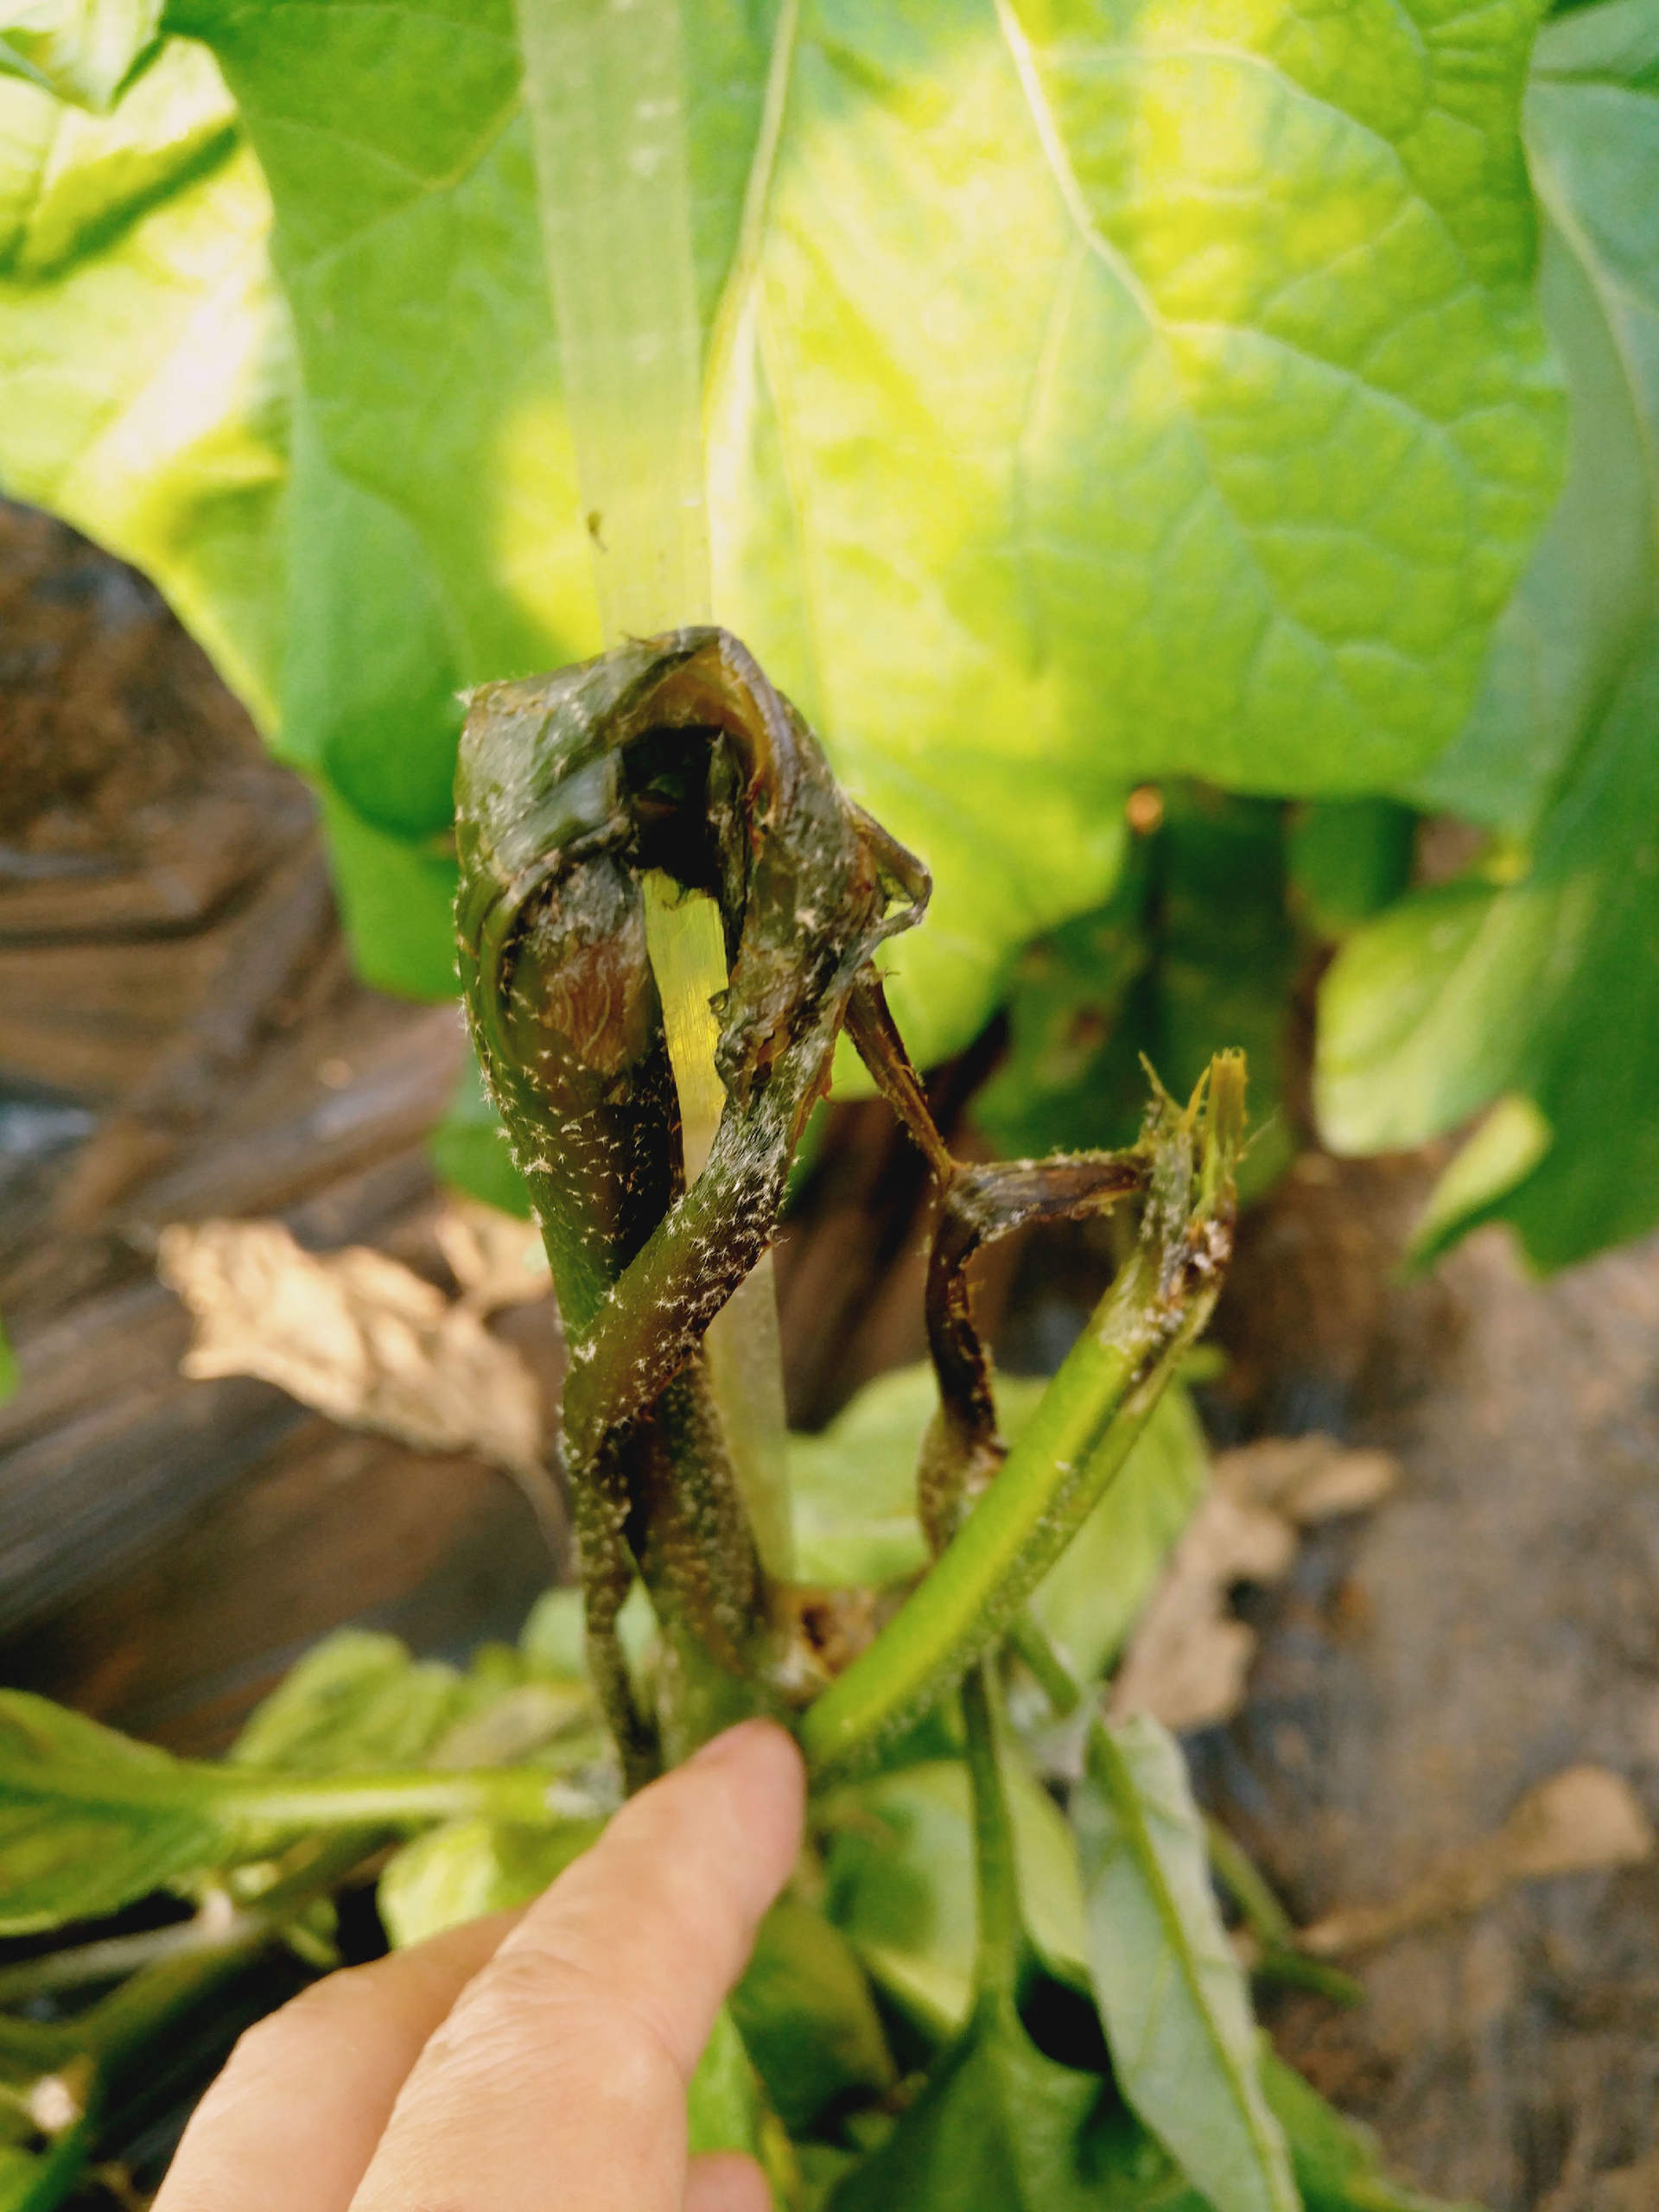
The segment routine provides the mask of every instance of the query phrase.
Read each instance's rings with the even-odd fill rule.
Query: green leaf
[[[324,785],[321,793],[333,876],[355,967],[365,981],[385,991],[415,999],[438,1000],[451,995],[456,988],[454,912],[457,871],[453,855],[438,837],[419,843],[409,842],[363,818],[340,793]]]
[[[429,1140],[429,1149],[436,1172],[445,1183],[487,1205],[523,1219],[531,1218],[531,1205],[529,1190],[509,1151],[505,1127],[485,1091],[477,1058],[469,1055],[447,1110]]]
[[[1407,1255],[1414,1265],[1427,1266],[1478,1224],[1493,1217],[1503,1202],[1542,1160],[1553,1141],[1553,1131],[1531,1098],[1513,1092],[1497,1100],[1443,1173],[1412,1231]]]
[[[226,1849],[226,1833],[212,1795],[196,1784],[192,1770],[159,1750],[134,1741],[27,1692],[0,1691],[0,1935],[20,1935],[113,1911],[146,1893],[214,1864]]]
[[[1207,2212],[1159,2145],[1126,2115],[1110,2082],[1094,2073],[1061,2064],[1041,2051],[1028,2036],[1011,1996],[982,1999],[967,2029],[934,2069],[921,2095],[876,2152],[841,2184],[830,2201],[831,2212]]]
[[[1300,2202],[1283,2134],[1266,2101],[1247,1983],[1229,1942],[1210,1882],[1203,1824],[1192,1799],[1179,1746],[1155,1721],[1137,1715],[1115,1729],[1100,1723],[1090,1733],[1085,1777],[1074,1796],[1073,1815],[1085,1878],[1090,1971],[1118,2082],[1126,2098],[1217,2212],[1298,2212]]]
[[[1532,13],[1520,0],[1451,22],[1427,4],[1327,14],[1249,7],[1217,44],[1191,5],[1146,16],[1097,0],[892,9],[855,0],[791,0],[738,13],[697,0],[687,21],[693,231],[702,322],[715,603],[823,732],[842,774],[936,869],[935,924],[894,963],[900,1020],[924,1058],[961,1043],[991,1006],[1010,949],[1106,893],[1122,845],[1116,796],[1128,777],[1191,769],[1259,788],[1362,789],[1427,760],[1456,731],[1496,614],[1553,490],[1559,417],[1529,297],[1533,238],[1516,125]],[[343,0],[235,10],[181,0],[168,20],[210,42],[230,78],[276,202],[276,252],[299,330],[306,422],[327,465],[296,464],[296,587],[333,616],[293,625],[287,741],[317,763],[361,821],[408,842],[443,827],[454,684],[525,671],[592,649],[595,624],[505,0],[359,10]]]
[[[264,728],[273,725],[282,644],[289,391],[292,365],[289,318],[270,280],[266,249],[270,200],[213,60],[200,47],[170,41],[105,117],[83,115],[31,85],[0,76],[0,486],[51,510],[152,575]]]
[[[162,0],[0,0],[0,75],[14,73],[64,99],[104,110],[153,47],[162,11]]]
[[[925,2037],[936,2040],[962,2029],[971,2008],[976,1933],[974,1847],[967,1769],[959,1760],[920,1763],[835,1793],[823,1808],[832,1838],[826,1861],[827,1911],[849,1938],[874,1982]],[[1022,1910],[1032,1942],[1043,1963],[1058,1979],[1081,1987],[1086,1981],[1083,1905],[1074,1847],[1062,1816],[1022,1763],[1010,1758],[1003,1774],[1014,1833]]]
[[[938,1407],[938,1388],[931,1366],[925,1362],[883,1375],[864,1386],[821,1433],[790,1436],[789,1462],[796,1550],[799,1571],[804,1580],[833,1585],[884,1584],[916,1573],[925,1562],[926,1549],[916,1514],[916,1471],[922,1437]],[[1042,1393],[1043,1383],[1026,1378],[998,1378],[998,1403],[1006,1433],[1016,1434]]]
[[[1502,1120],[1472,1162],[1456,1162],[1432,1201],[1422,1247],[1437,1250],[1478,1220],[1499,1217],[1513,1224],[1537,1266],[1560,1267],[1644,1230],[1659,1219],[1659,1122],[1651,1108],[1659,1074],[1659,620],[1629,667],[1542,828],[1530,859],[1411,896],[1351,939],[1328,972],[1321,993],[1315,1095],[1321,1129],[1333,1150],[1351,1154],[1413,1147],[1459,1125],[1493,1099],[1519,1096],[1531,1109]]]
[[[1651,461],[1659,372],[1649,337],[1659,268],[1643,207],[1651,190],[1656,29],[1647,0],[1611,0],[1545,27],[1538,43],[1526,111],[1529,149],[1541,211],[1540,298],[1548,331],[1566,372],[1571,403],[1567,480],[1520,588],[1500,619],[1476,709],[1458,741],[1416,786],[1421,803],[1518,836],[1532,832],[1654,617],[1656,497]]]
[[[1310,928],[1319,936],[1337,940],[1387,906],[1406,889],[1411,873],[1417,818],[1411,810],[1389,799],[1367,798],[1342,802],[1313,803],[1298,810],[1288,834],[1287,854],[1294,904]]]
[[[44,2162],[38,2155],[12,2145],[0,2145],[0,2212],[29,2212],[30,2196],[36,2183],[41,2178]]]
[[[715,2017],[714,2028],[688,2089],[688,2146],[692,2155],[733,2150],[754,2155],[760,2147],[760,2106],[754,2071],[730,2011],[723,2005]]]
[[[228,1757],[235,1765],[316,1774],[417,1765],[438,1741],[476,1702],[465,1678],[441,1662],[416,1662],[400,1640],[388,1634],[349,1629],[337,1631],[308,1651],[247,1720]]]
[[[544,1829],[473,1818],[435,1827],[395,1852],[381,1874],[376,1896],[380,1915],[394,1948],[408,1946],[467,1920],[529,1902],[543,1890],[602,1833],[600,1821],[565,1821]]]
[[[851,2100],[866,2101],[893,2088],[897,2074],[864,1972],[847,1936],[820,1912],[798,1897],[785,1894],[764,1919],[749,1965],[729,2000],[731,2013],[773,2107],[791,2135],[808,2134],[839,2105]]]
[[[915,1516],[916,1464],[920,1440],[938,1403],[932,1368],[925,1363],[891,1372],[866,1385],[823,1433],[790,1439],[790,1465],[798,1560],[805,1579],[833,1584],[886,1584],[917,1572],[925,1562],[925,1548]],[[1102,1675],[1116,1656],[1205,1487],[1209,1466],[1202,1431],[1188,1394],[1178,1382],[1166,1392],[1122,1470],[1034,1595],[1032,1609],[1085,1678]],[[1047,1386],[1039,1379],[1003,1375],[996,1378],[997,1402],[1003,1433],[1011,1442],[1021,1433]]]
[[[1547,223],[1542,297],[1569,375],[1573,407],[1568,486],[1497,639],[1484,708],[1427,787],[1427,796],[1510,833],[1469,876],[1408,899],[1350,941],[1321,991],[1316,1105],[1327,1142],[1346,1153],[1411,1146],[1456,1127],[1492,1100],[1503,1102],[1433,1197],[1418,1248],[1427,1257],[1482,1219],[1510,1221],[1538,1266],[1562,1266],[1659,1221],[1659,1131],[1650,1106],[1659,1065],[1659,244],[1647,219],[1659,117],[1659,20],[1643,0],[1608,0],[1550,24],[1540,40],[1528,111],[1529,149]]]
[[[3,1330],[0,1327],[0,1405],[15,1393],[19,1381],[19,1371],[16,1356]]]
[[[557,1681],[587,1682],[583,1599],[579,1587],[560,1587],[545,1592],[532,1608],[521,1633],[520,1649],[531,1674]],[[645,1668],[658,1625],[643,1584],[636,1583],[621,1609],[616,1627],[630,1668],[637,1673]]]
[[[1028,950],[1019,964],[1009,1006],[1012,1038],[1008,1058],[975,1102],[974,1117],[1003,1154],[1019,1156],[1133,1141],[1145,1109],[1145,1058],[1179,1096],[1188,1094],[1216,1051],[1241,1046],[1248,1054],[1252,1141],[1239,1170],[1240,1192],[1248,1200],[1268,1187],[1289,1160],[1295,1140],[1280,1112],[1287,1076],[1287,998],[1302,953],[1287,908],[1283,809],[1270,804],[1179,785],[1163,794],[1163,826],[1142,844],[1113,902]]]

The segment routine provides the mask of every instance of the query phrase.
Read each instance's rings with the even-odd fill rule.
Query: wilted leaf
[[[212,1222],[168,1226],[161,1237],[158,1273],[191,1306],[198,1328],[182,1370],[192,1376],[255,1374],[345,1425],[376,1429],[430,1451],[470,1451],[512,1473],[548,1512],[541,1403],[536,1381],[514,1349],[490,1336],[473,1303],[454,1302],[399,1263],[360,1246],[319,1256],[307,1253],[277,1222]]]
[[[1448,1855],[1389,1903],[1341,1910],[1300,1933],[1298,1940],[1302,1948],[1324,1957],[1373,1948],[1422,1926],[1478,1911],[1514,1883],[1550,1875],[1637,1865],[1653,1856],[1655,1831],[1628,1783],[1605,1768],[1582,1764],[1567,1770],[1528,1792],[1497,1834]]]
[[[1192,1798],[1179,1745],[1144,1714],[1115,1729],[1100,1724],[1090,1733],[1084,1777],[1074,1795],[1073,1814],[1085,1879],[1091,1977],[1119,2087],[1216,2212],[1301,2212],[1283,2135],[1263,2094],[1259,2048],[1246,1981],[1225,1933],[1211,1886],[1203,1823]]]
[[[1217,1457],[1211,1489],[1173,1549],[1167,1573],[1145,1608],[1112,1686],[1110,1709],[1116,1718],[1146,1712],[1171,1729],[1189,1729],[1224,1719],[1240,1707],[1256,1634],[1230,1611],[1230,1592],[1238,1582],[1272,1583],[1287,1573],[1295,1555],[1297,1528],[1337,1515],[1366,1510],[1385,1497],[1397,1478],[1397,1466],[1385,1452],[1341,1448],[1322,1435],[1293,1440],[1272,1439]]]

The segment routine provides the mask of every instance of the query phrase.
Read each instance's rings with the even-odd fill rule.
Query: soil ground
[[[244,718],[146,585],[54,524],[0,507],[0,1299],[25,1380],[0,1417],[0,1681],[43,1690],[185,1751],[210,1750],[307,1642],[347,1618],[394,1628],[423,1649],[451,1652],[514,1628],[550,1567],[518,1493],[488,1468],[344,1432],[257,1382],[183,1382],[184,1315],[153,1276],[156,1235],[168,1220],[276,1213],[316,1249],[368,1241],[443,1282],[422,1138],[461,1064],[455,1014],[378,998],[349,975],[304,791],[263,758]],[[1501,1233],[1483,1231],[1427,1280],[1400,1281],[1397,1258],[1433,1162],[1338,1163],[1313,1151],[1249,1220],[1218,1329],[1232,1363],[1205,1406],[1219,1440],[1320,1429],[1395,1452],[1404,1479],[1383,1509],[1313,1536],[1285,1586],[1238,1599],[1262,1637],[1244,1711],[1188,1741],[1199,1785],[1301,1917],[1395,1893],[1439,1855],[1496,1829],[1529,1785],[1585,1758],[1625,1775],[1659,1816],[1659,1239],[1541,1285],[1525,1278]],[[1271,2000],[1274,2033],[1325,2092],[1376,2126],[1396,2166],[1426,2188],[1510,2212],[1648,2212],[1659,2202],[1659,1868],[1533,1882],[1471,1919],[1401,1938],[1363,1962],[1369,2002],[1348,2013],[1307,1995]],[[794,1418],[820,1421],[870,1373],[920,1355],[918,1173],[874,1107],[838,1114],[778,1268]],[[1099,1275],[1086,1240],[1002,1255],[982,1293],[1014,1363],[1061,1344]],[[995,1041],[935,1084],[942,1116],[957,1122]],[[556,1389],[557,1351],[533,1309],[510,1324]]]

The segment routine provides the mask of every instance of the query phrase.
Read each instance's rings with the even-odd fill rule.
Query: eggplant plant
[[[599,0],[0,1],[0,480],[144,568],[320,802],[353,947],[372,981],[419,996],[462,988],[490,1097],[464,1096],[437,1146],[448,1171],[538,1214],[571,1352],[563,1434],[582,1579],[462,1671],[347,1630],[303,1658],[219,1764],[181,1762],[25,1694],[0,1692],[1,2209],[52,2212],[155,2106],[162,2064],[258,1998],[258,1961],[334,1959],[339,1900],[369,1884],[394,1943],[531,1894],[590,1843],[621,1792],[741,1712],[784,1718],[815,1775],[811,1845],[693,2084],[693,2139],[758,2150],[784,2206],[1376,2212],[1421,2203],[1262,2042],[1176,1745],[1150,1721],[1105,1719],[1100,1684],[1203,1476],[1179,1372],[1217,1296],[1238,1196],[1288,1156],[1286,1127],[1245,1140],[1242,1043],[1271,1103],[1292,987],[1321,958],[1314,1103],[1326,1141],[1363,1153],[1478,1125],[1429,1207],[1422,1254],[1496,1217],[1557,1265],[1659,1218],[1653,1117],[1656,566],[1652,188],[1656,0],[1372,9],[1214,0],[635,0],[632,44]],[[807,1115],[830,1083],[880,1090],[925,1157],[939,1199],[926,1287],[929,1372],[887,1381],[797,1452],[794,1504],[742,1428],[728,1350],[765,1334],[756,1281]],[[1047,1387],[995,1377],[968,1294],[972,1253],[1026,1221],[1115,1212],[1122,1264],[1097,1312]],[[962,1047],[1002,1005],[1013,1045],[978,1113],[1008,1158],[953,1159],[914,1071]],[[1476,857],[1450,881],[1413,879],[1419,823],[1437,812],[1476,830]],[[702,976],[671,990],[663,946],[713,915]],[[701,1077],[676,1047],[678,999],[715,1021]]]
[[[274,1945],[327,1962],[332,1897],[376,1867],[383,1923],[399,1942],[536,1891],[594,1839],[614,1799],[741,1714],[769,1712],[796,1729],[817,1787],[812,1866],[774,1912],[691,2091],[693,2140],[756,2151],[784,2207],[1210,2205],[1214,2212],[1401,2205],[1364,2142],[1265,2053],[1211,1883],[1206,1846],[1177,1745],[1148,1719],[1113,1726],[1030,1604],[1072,1539],[1111,1503],[1217,1295],[1231,1245],[1245,1122],[1243,1058],[1223,1052],[1184,1104],[1154,1084],[1141,1135],[1126,1150],[968,1165],[947,1151],[885,1000],[874,953],[925,913],[927,872],[840,789],[808,724],[730,633],[702,626],[628,643],[592,661],[474,695],[458,773],[459,938],[468,1019],[543,1230],[569,1349],[562,1431],[582,1570],[580,1639],[565,1592],[546,1601],[518,1652],[484,1653],[470,1675],[412,1662],[390,1639],[349,1632],[321,1647],[260,1709],[222,1766],[178,1762],[22,1693],[0,1693],[0,1929],[16,1936],[71,1929],[165,1890],[195,1904],[188,1918],[33,1951],[0,1975],[33,2015],[0,2022],[1,2204],[36,2212],[66,2202],[168,2048]],[[791,1157],[845,1032],[925,1157],[939,1192],[925,1311],[938,1399],[915,1469],[921,1567],[872,1584],[806,1582],[765,1560],[703,1357],[708,1328],[771,1242]],[[1114,1210],[1126,1215],[1122,1265],[1082,1337],[1008,1446],[964,1271],[975,1250],[1028,1222]],[[646,931],[645,881],[656,874],[718,907],[727,965],[715,1058],[726,1104],[702,1170],[687,1177],[680,1102]],[[943,1819],[918,1871],[971,1865],[970,1961],[959,1963],[963,1920],[921,1936],[899,1974],[861,1934],[884,1886],[905,1892],[903,1806],[916,1791]],[[114,1982],[89,2010],[52,2013],[54,1994]]]

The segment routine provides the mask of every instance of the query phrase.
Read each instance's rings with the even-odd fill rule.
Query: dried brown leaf
[[[1569,1768],[1528,1792],[1497,1833],[1448,1855],[1392,1901],[1339,1910],[1300,1933],[1300,1947],[1318,1956],[1329,1956],[1370,1948],[1421,1927],[1478,1911],[1514,1883],[1545,1876],[1639,1864],[1652,1855],[1656,1840],[1653,1827],[1627,1782],[1605,1767],[1586,1764]]]
[[[466,1299],[454,1302],[398,1262],[361,1246],[319,1255],[308,1253],[277,1222],[220,1220],[168,1226],[160,1240],[158,1273],[189,1306],[197,1325],[181,1370],[194,1378],[245,1375],[264,1378],[343,1425],[381,1432],[426,1450],[472,1452],[515,1475],[545,1520],[551,1511],[540,1398],[535,1379],[516,1351],[490,1335],[477,1308]]]
[[[1114,1682],[1109,1707],[1115,1717],[1146,1711],[1177,1732],[1228,1719],[1242,1704],[1256,1640],[1254,1631],[1230,1613],[1230,1592],[1242,1582],[1268,1583],[1284,1576],[1294,1558],[1299,1527],[1376,1504],[1395,1486],[1397,1464],[1383,1452],[1346,1450],[1325,1435],[1270,1440],[1220,1454],[1215,1462],[1212,1488],[1179,1543],[1162,1581],[1143,1613]]]
[[[445,1260],[462,1290],[461,1304],[484,1317],[505,1306],[537,1302],[550,1294],[552,1278],[538,1228],[534,1224],[473,1200],[455,1199],[447,1205],[434,1224],[434,1234]]]

